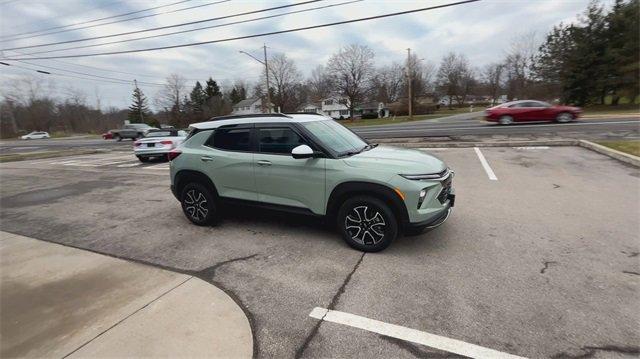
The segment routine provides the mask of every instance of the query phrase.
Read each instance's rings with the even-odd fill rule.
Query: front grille
[[[443,204],[446,202],[451,191],[452,185],[452,176],[450,176],[441,182],[442,186],[442,190],[438,196],[437,198],[440,203]]]

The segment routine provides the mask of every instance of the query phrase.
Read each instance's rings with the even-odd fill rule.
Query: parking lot
[[[383,252],[364,254],[351,249],[328,226],[315,219],[240,208],[225,209],[225,219],[216,227],[198,227],[189,223],[169,189],[168,163],[140,164],[132,154],[125,152],[0,164],[2,230],[184,272],[193,273],[227,291],[242,306],[252,323],[256,354],[261,357],[451,357],[454,353],[433,349],[451,340],[466,353],[484,349],[526,357],[636,357],[640,352],[640,286],[640,171],[597,153],[578,147],[498,147],[425,150],[445,160],[455,172],[456,206],[447,224],[417,236],[401,237]],[[431,346],[412,343],[410,328],[418,331]],[[364,324],[359,327],[350,315],[357,315]]]

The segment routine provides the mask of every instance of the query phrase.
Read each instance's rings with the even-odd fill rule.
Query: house
[[[263,99],[256,97],[242,100],[232,106],[233,110],[231,114],[236,115],[253,114],[266,112],[266,101],[263,101]],[[274,104],[271,104],[272,109],[273,108]]]
[[[356,115],[360,115],[364,118],[382,118],[389,117],[389,109],[385,106],[383,102],[372,101],[365,103],[356,106]]]
[[[313,103],[307,103],[297,108],[299,112],[310,113],[323,114],[322,110],[322,106],[321,102],[315,102]]]
[[[346,118],[350,118],[349,105],[349,100],[345,97],[333,97],[322,100],[321,105],[321,109],[322,113],[335,119]]]

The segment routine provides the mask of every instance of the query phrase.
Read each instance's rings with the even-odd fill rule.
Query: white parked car
[[[45,132],[35,131],[25,135],[21,136],[20,138],[24,140],[50,138],[50,137],[49,133]]]
[[[153,158],[163,158],[168,159],[168,153],[182,143],[186,139],[187,135],[186,131],[170,128],[172,129],[155,129],[149,130],[145,137],[134,142],[134,153],[141,162],[146,162]]]

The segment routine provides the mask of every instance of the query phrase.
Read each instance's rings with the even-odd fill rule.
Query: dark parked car
[[[128,124],[124,125],[122,129],[114,130],[109,131],[112,133],[114,139],[120,141],[124,138],[129,138],[134,140],[145,137],[148,132],[149,131],[155,128],[143,123],[134,123],[132,124]]]
[[[515,122],[538,121],[555,121],[561,123],[570,122],[579,117],[582,111],[581,109],[577,107],[554,105],[545,102],[533,100],[522,100],[505,103],[485,110],[485,120],[492,122],[497,122],[502,125],[508,125]]]

